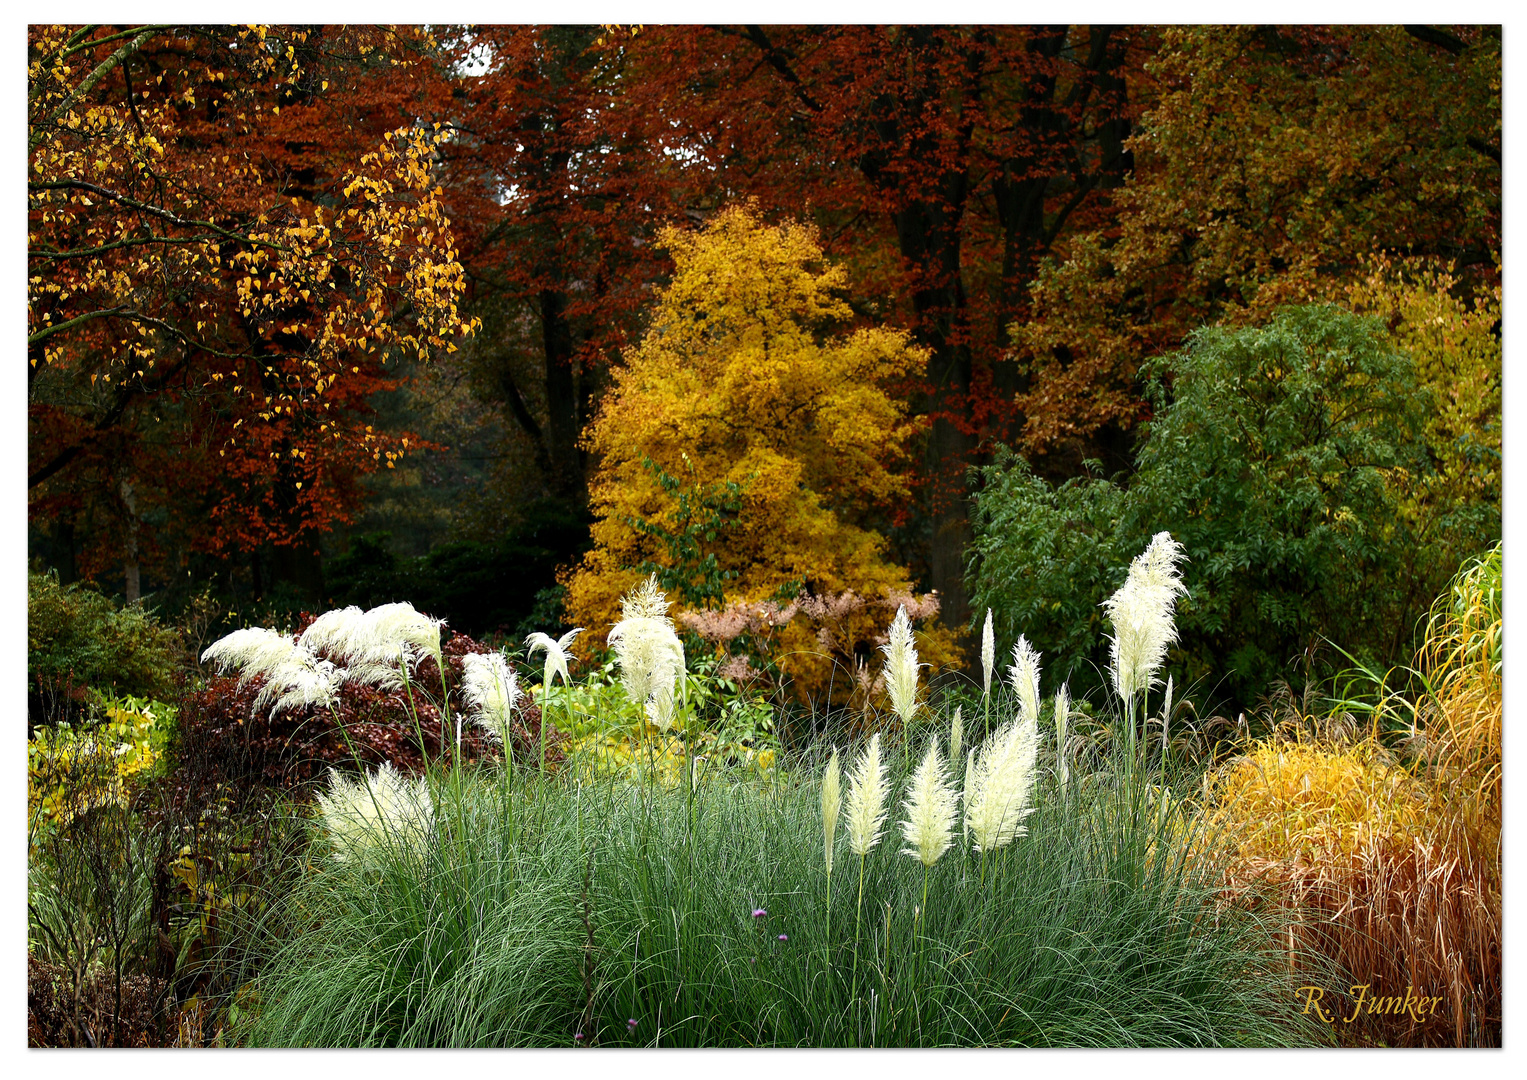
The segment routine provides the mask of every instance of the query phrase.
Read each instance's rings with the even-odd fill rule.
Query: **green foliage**
[[[1134,553],[1122,550],[1116,528],[1126,493],[1092,473],[1055,487],[1033,474],[1026,460],[1002,446],[990,466],[974,471],[982,482],[973,517],[974,539],[969,556],[971,605],[978,629],[988,607],[992,610],[996,639],[1012,643],[1022,633],[1043,652],[1046,673],[1057,683],[1068,682],[1077,696],[1103,684],[1100,672],[1105,659],[1098,647],[1108,627],[1099,603],[1122,583]]]
[[[685,606],[693,608],[719,608],[724,604],[726,583],[737,578],[737,571],[721,569],[714,546],[708,550],[702,545],[714,545],[721,533],[737,528],[745,485],[729,480],[701,485],[692,481],[686,488],[678,478],[667,473],[651,457],[643,455],[642,466],[653,475],[662,491],[676,503],[671,514],[675,526],[670,529],[660,521],[633,517],[626,520],[637,531],[660,542],[666,553],[666,561],[643,560],[636,568],[640,574],[655,574],[665,593],[676,594]],[[692,479],[695,470],[686,453],[682,459]]]
[[[112,600],[90,587],[80,585],[60,586],[56,573],[28,573],[28,644],[29,726],[58,717],[57,711],[48,707],[57,689],[64,686],[89,687],[159,700],[171,698],[175,690],[175,675],[182,658],[182,643],[177,631],[161,625],[154,614],[137,604],[119,608]]]
[[[1054,491],[1006,459],[983,471],[986,488],[977,498],[976,542],[970,577],[976,611],[991,606],[1010,630],[1027,632],[1039,649],[1066,657],[1085,653],[1089,636],[1100,668],[1103,646],[1096,622],[1088,635],[1068,629],[1077,610],[1102,602],[1153,533],[1168,529],[1189,554],[1183,574],[1189,593],[1177,609],[1182,641],[1169,660],[1180,687],[1201,681],[1212,697],[1228,696],[1231,709],[1249,709],[1279,678],[1326,674],[1322,639],[1334,640],[1361,658],[1394,660],[1404,654],[1417,620],[1450,571],[1448,562],[1432,560],[1414,519],[1399,512],[1413,484],[1432,469],[1423,432],[1428,396],[1410,359],[1393,345],[1382,324],[1327,304],[1286,309],[1263,328],[1199,329],[1183,351],[1148,365],[1146,394],[1155,411],[1126,488],[1091,476]],[[1024,621],[1057,601],[1071,615],[1054,623]]]

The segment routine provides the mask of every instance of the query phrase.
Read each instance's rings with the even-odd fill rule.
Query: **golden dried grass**
[[[1292,969],[1299,966],[1301,950],[1312,949],[1338,963],[1344,985],[1327,985],[1326,1009],[1341,1041],[1416,1046],[1499,1045],[1501,1011],[1501,890],[1500,886],[1501,684],[1500,554],[1499,549],[1465,569],[1433,609],[1415,670],[1425,690],[1409,707],[1418,724],[1408,763],[1380,744],[1377,723],[1360,735],[1348,714],[1318,717],[1285,701],[1286,722],[1205,780],[1205,814],[1212,831],[1228,844],[1227,894],[1241,902],[1275,904],[1285,917]],[[1436,1010],[1425,1014],[1357,1012],[1351,989],[1367,983],[1368,995],[1440,997]]]

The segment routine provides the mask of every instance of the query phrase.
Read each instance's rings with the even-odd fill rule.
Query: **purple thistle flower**
[[[638,1024],[638,1020],[633,1018],[627,1020],[628,1029],[635,1029]]]
[[[785,942],[789,940],[788,935],[784,934],[778,935],[778,941]]]
[[[584,1038],[583,1032],[579,1031],[574,1034],[574,1039],[581,1042]]]
[[[762,908],[752,910],[752,915],[755,919],[764,917],[768,914],[766,910]]]

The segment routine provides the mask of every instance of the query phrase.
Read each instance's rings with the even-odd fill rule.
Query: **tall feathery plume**
[[[301,638],[303,645],[347,663],[351,682],[391,689],[403,686],[406,667],[411,667],[424,656],[433,656],[443,669],[440,629],[445,621],[422,615],[407,601],[379,606],[364,612],[354,606],[327,612],[310,625]]]
[[[483,654],[471,653],[463,655],[463,695],[472,709],[471,718],[501,744],[507,745],[514,706],[519,696],[517,677],[500,652]]]
[[[926,869],[931,867],[952,844],[951,836],[957,814],[957,794],[945,778],[943,762],[939,754],[938,739],[935,735],[922,762],[910,780],[907,799],[903,804],[908,816],[900,823],[903,837],[908,845],[901,853],[920,859]]]
[[[320,654],[327,653],[342,659],[348,658],[354,650],[359,629],[364,624],[365,614],[359,607],[352,605],[347,607],[328,611],[318,617],[299,637],[299,643]]]
[[[1056,692],[1054,705],[1057,736],[1057,769],[1059,781],[1062,791],[1067,788],[1069,774],[1068,770],[1067,749],[1069,718],[1069,705],[1068,686],[1064,683]]]
[[[216,663],[222,674],[236,668],[240,672],[238,685],[242,687],[255,678],[265,679],[265,683],[252,706],[257,712],[273,705],[271,716],[291,709],[315,705],[332,706],[346,673],[288,636],[266,628],[247,628],[233,632],[209,646],[202,654],[201,661]]]
[[[329,792],[319,792],[318,801],[322,819],[334,848],[335,858],[342,860],[353,860],[380,846],[390,843],[417,857],[424,851],[433,822],[433,805],[422,777],[410,783],[387,763],[383,763],[375,774],[354,779],[330,769]]]
[[[524,640],[527,647],[527,658],[532,657],[538,648],[546,653],[543,668],[543,698],[541,722],[539,726],[540,738],[540,763],[543,774],[545,767],[546,709],[549,703],[549,693],[555,676],[560,674],[565,688],[571,683],[568,668],[568,649],[575,638],[585,628],[579,627],[569,631],[556,640],[541,632],[533,632]],[[570,731],[573,707],[570,695],[566,703]]]
[[[271,718],[286,711],[314,706],[333,707],[337,699],[338,689],[346,679],[346,670],[318,657],[308,649],[297,646],[286,659],[267,673],[267,682],[252,706],[257,710],[272,702]]]
[[[560,674],[564,685],[568,685],[570,681],[568,666],[569,655],[567,651],[574,639],[585,628],[579,627],[572,629],[556,640],[541,632],[534,632],[527,636],[524,643],[527,647],[527,658],[532,657],[538,649],[544,651],[545,657],[543,668],[543,689],[549,690],[555,677]]]
[[[916,696],[919,664],[910,623],[903,604],[898,610],[889,630],[889,641],[881,648],[886,657],[884,669],[885,682],[894,710],[900,718],[904,727],[909,726],[917,706]]]
[[[1013,651],[1013,663],[1009,669],[1009,681],[1018,699],[1020,720],[1037,722],[1039,709],[1040,654],[1020,635]]]
[[[954,761],[958,760],[962,748],[963,734],[962,707],[957,705],[951,726],[950,749],[950,758]]]
[[[983,627],[980,653],[983,672],[983,695],[989,696],[991,681],[995,660],[995,651],[992,610],[988,607]]]
[[[826,872],[830,880],[833,866],[834,844],[837,823],[842,801],[840,766],[837,748],[834,747],[823,777],[821,789],[821,809],[822,815]]]
[[[649,699],[657,695],[660,687],[667,685],[669,706],[665,717],[658,708],[647,713],[665,733],[672,724],[671,696],[673,683],[682,676],[685,666],[684,649],[666,612],[669,605],[659,587],[655,574],[622,599],[622,620],[613,626],[608,637],[620,664],[622,684],[630,700],[645,710]]]
[[[856,994],[859,932],[862,919],[862,904],[866,859],[869,852],[880,839],[880,830],[886,816],[885,801],[889,786],[879,749],[880,734],[875,733],[851,777],[845,810],[850,850],[861,858],[855,929],[854,964],[850,998]]]
[[[369,641],[369,658],[381,662],[392,660],[395,664],[400,653],[404,663],[411,666],[425,656],[432,656],[443,669],[440,629],[445,625],[445,620],[432,618],[419,612],[407,601],[377,606],[365,613],[364,631]]]
[[[880,735],[875,733],[850,778],[845,814],[850,848],[855,855],[864,856],[877,844],[881,836],[880,830],[886,815],[885,800],[890,786],[880,754]]]
[[[1132,562],[1126,581],[1103,605],[1113,625],[1114,633],[1111,637],[1112,675],[1115,688],[1125,702],[1131,705],[1136,695],[1156,685],[1155,673],[1164,661],[1167,650],[1177,639],[1174,615],[1176,599],[1187,592],[1177,574],[1177,564],[1185,558],[1181,547],[1164,531],[1155,535],[1145,551]]]
[[[981,748],[967,792],[966,817],[977,850],[984,852],[997,849],[1027,834],[1027,829],[1019,823],[1033,811],[1025,806],[1032,782],[1038,746],[1037,727],[1033,721],[1025,719],[1011,722],[1005,727],[989,736]]]
[[[210,645],[201,656],[202,663],[211,662],[217,664],[220,674],[225,674],[232,669],[240,670],[238,684],[240,688],[256,677],[265,677],[278,666],[289,661],[297,646],[291,637],[263,627],[253,627],[234,631]]]
[[[966,762],[961,792],[961,801],[966,810],[962,817],[962,837],[968,843],[970,831],[970,821],[968,809],[972,795],[972,788],[975,772],[976,747],[971,747],[967,752]]]

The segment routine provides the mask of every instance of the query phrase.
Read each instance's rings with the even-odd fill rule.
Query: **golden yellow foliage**
[[[1471,501],[1499,506],[1501,495],[1502,356],[1499,329],[1501,314],[1501,289],[1498,283],[1470,299],[1461,294],[1461,283],[1452,266],[1418,258],[1400,259],[1379,256],[1370,260],[1366,277],[1349,287],[1349,300],[1356,311],[1380,315],[1392,324],[1395,341],[1415,361],[1421,381],[1432,391],[1436,405],[1426,424],[1427,443],[1440,468],[1436,476],[1417,478],[1416,504],[1446,507]]]
[[[740,512],[713,552],[721,570],[730,574],[726,599],[766,599],[791,582],[817,594],[856,593],[867,598],[908,591],[907,572],[886,559],[884,538],[865,524],[871,512],[893,513],[910,498],[904,473],[906,446],[916,427],[895,387],[925,365],[925,354],[899,330],[844,328],[852,313],[840,296],[846,284],[843,268],[824,264],[814,229],[801,224],[767,226],[748,207],[723,210],[700,232],[666,229],[659,238],[676,260],[674,278],[661,295],[648,333],[626,360],[584,442],[601,462],[590,486],[594,547],[566,578],[568,614],[581,625],[605,628],[615,619],[619,597],[641,578],[640,564],[672,566],[672,556],[636,520],[677,531],[678,496],[664,489],[645,461],[701,491],[730,482],[741,486]],[[952,642],[932,642],[926,660],[949,660]]]

